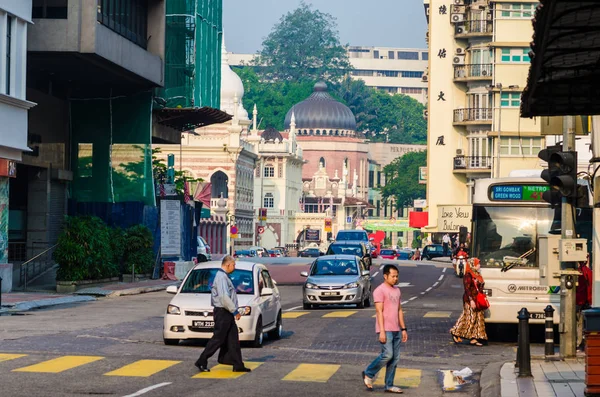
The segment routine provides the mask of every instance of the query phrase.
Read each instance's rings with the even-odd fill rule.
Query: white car
[[[250,341],[254,347],[261,347],[263,342],[263,333],[267,332],[270,339],[277,339],[281,338],[283,327],[280,294],[275,282],[271,277],[268,270],[264,265],[251,262],[239,261],[236,265],[236,270],[229,275],[237,292],[238,302],[242,316],[237,322],[240,341]],[[164,318],[163,333],[164,343],[168,345],[177,345],[180,340],[195,339],[208,339],[212,337],[214,328],[213,308],[211,304],[211,286],[217,271],[221,268],[221,261],[212,261],[198,264],[186,275],[179,289],[175,286],[169,286],[166,291],[175,295],[168,306]]]

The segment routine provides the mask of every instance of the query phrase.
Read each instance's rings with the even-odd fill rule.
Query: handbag
[[[484,293],[479,290],[479,287],[476,282],[476,287],[478,291],[475,301],[477,310],[482,311],[488,309],[490,306],[490,304],[487,297],[485,293]]]

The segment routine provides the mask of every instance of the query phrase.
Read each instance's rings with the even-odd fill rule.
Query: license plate
[[[193,327],[198,328],[214,328],[214,321],[193,321]]]
[[[536,312],[532,312],[531,314],[530,312],[530,318],[533,319],[545,319],[545,313]]]
[[[325,296],[332,296],[339,295],[339,292],[323,292],[322,295]]]

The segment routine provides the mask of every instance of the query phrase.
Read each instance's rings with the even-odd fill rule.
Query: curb
[[[173,282],[172,284],[164,285],[151,286],[145,287],[140,287],[121,290],[113,291],[106,295],[108,297],[114,297],[123,296],[136,295],[145,293],[156,292],[164,290],[169,286],[178,284]]]
[[[480,377],[480,397],[496,397],[501,396],[501,369],[506,362],[495,362],[487,365],[483,370]]]
[[[0,313],[7,313],[24,312],[39,308],[62,305],[67,304],[87,302],[95,301],[96,298],[89,296],[69,296],[67,297],[53,298],[34,301],[24,302],[18,302],[14,304],[11,308],[4,309],[0,309]]]

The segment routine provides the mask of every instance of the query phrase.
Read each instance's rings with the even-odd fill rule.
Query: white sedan
[[[240,261],[236,263],[236,270],[229,275],[237,292],[238,302],[242,316],[237,322],[240,341],[250,341],[254,347],[261,347],[263,342],[263,333],[267,332],[270,339],[277,339],[281,338],[283,328],[281,304],[279,291],[267,268],[262,264]],[[214,329],[213,307],[211,305],[211,288],[216,273],[221,267],[221,261],[212,261],[197,264],[185,277],[179,289],[175,286],[168,287],[167,292],[175,295],[168,306],[164,319],[163,333],[164,343],[168,345],[177,345],[180,340],[195,339],[211,339]]]

